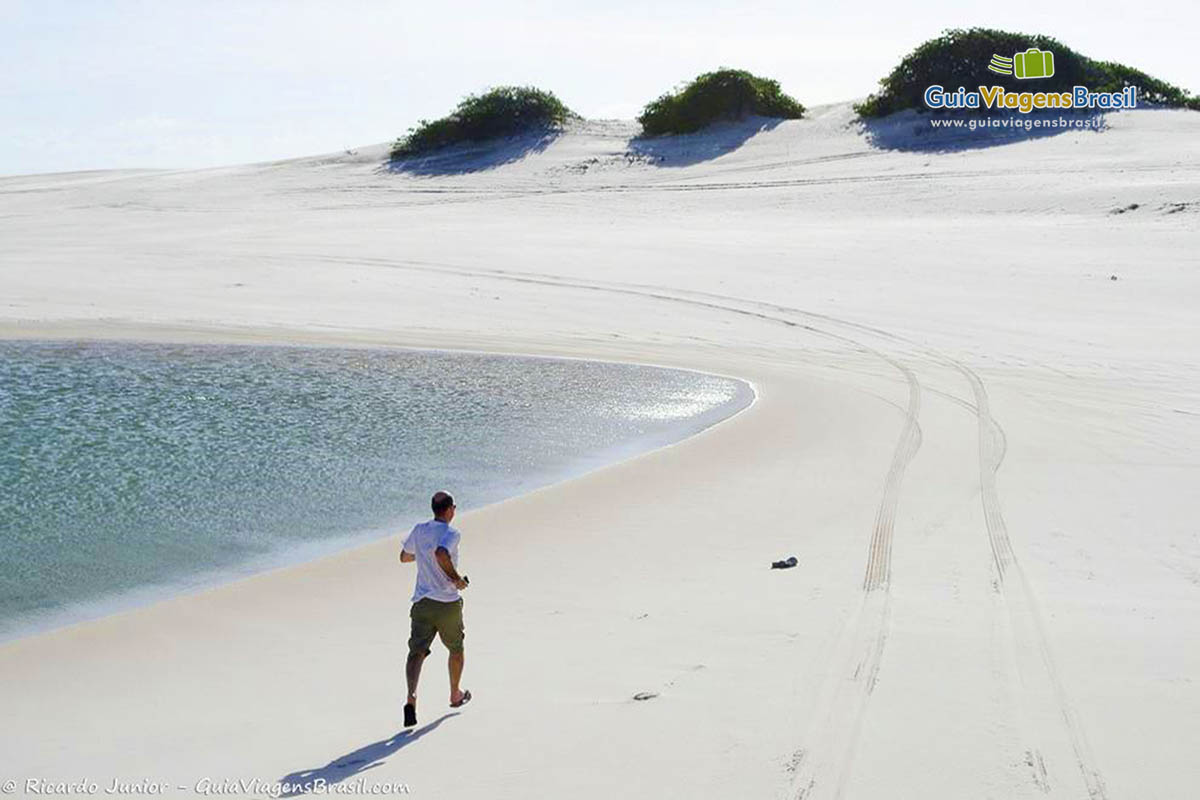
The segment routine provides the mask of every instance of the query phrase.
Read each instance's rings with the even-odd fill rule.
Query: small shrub
[[[677,134],[695,132],[719,120],[736,119],[751,115],[791,119],[801,118],[805,109],[796,100],[782,92],[777,81],[756,76],[744,70],[721,69],[700,76],[679,90],[665,94],[647,104],[638,119],[647,135]]]
[[[1200,108],[1200,99],[1181,89],[1129,67],[1111,62],[1099,62],[1075,52],[1053,38],[981,28],[947,30],[939,37],[926,41],[906,56],[892,72],[880,81],[880,90],[855,106],[855,111],[863,117],[881,117],[905,109],[925,110],[924,93],[928,85],[939,84],[950,90],[959,85],[969,87],[999,85],[1009,90],[1070,91],[1074,85],[1083,85],[1094,91],[1118,91],[1129,86],[1137,86],[1139,101],[1178,107]],[[992,54],[1009,55],[1031,48],[1054,51],[1055,75],[1032,83],[989,71],[988,66]]]
[[[462,100],[453,112],[446,117],[432,121],[422,120],[394,143],[390,158],[397,159],[422,154],[457,143],[483,141],[541,128],[552,128],[564,124],[567,120],[578,116],[564,105],[553,93],[532,87],[504,86],[491,89],[480,95],[471,95]]]

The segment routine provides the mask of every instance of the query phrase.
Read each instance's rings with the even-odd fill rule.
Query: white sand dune
[[[35,176],[0,180],[1,335],[377,343],[620,359],[706,369],[752,380],[760,398],[749,410],[680,444],[462,516],[470,706],[449,710],[441,645],[426,666],[420,700],[421,728],[399,732],[411,567],[396,562],[399,538],[0,646],[0,778],[199,781],[304,779],[405,783],[419,797],[1185,798],[1200,786],[1200,536],[1193,512],[1200,430],[1200,114],[1159,110],[1111,114],[1106,129],[985,146],[913,135],[912,119],[864,135],[842,104],[775,126],[754,122],[668,142],[630,143],[630,123],[582,123],[558,138],[466,151],[388,172],[379,166],[384,150],[226,169]],[[795,554],[799,568],[771,572],[770,561]]]

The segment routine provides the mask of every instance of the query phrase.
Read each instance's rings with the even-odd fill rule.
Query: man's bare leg
[[[426,653],[410,653],[407,659],[406,666],[406,673],[408,693],[407,702],[415,706],[417,689],[421,670]]]
[[[460,689],[460,681],[464,665],[464,651],[450,652],[448,661],[450,688],[450,700],[451,704],[459,703],[463,697],[463,693]]]

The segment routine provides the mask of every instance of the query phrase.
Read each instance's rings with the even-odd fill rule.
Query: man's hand
[[[461,590],[466,587],[467,581],[458,574],[453,564],[452,560],[448,551],[442,547],[438,547],[435,551],[435,557],[439,565],[447,577],[457,589]]]

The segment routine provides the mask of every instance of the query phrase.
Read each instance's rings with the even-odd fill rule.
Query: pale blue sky
[[[573,108],[588,117],[633,117],[646,101],[699,72],[721,66],[742,67],[778,79],[786,90],[808,106],[867,95],[905,52],[947,27],[985,26],[1049,34],[1087,55],[1127,63],[1193,91],[1200,91],[1200,64],[1195,43],[1200,24],[1200,7],[1192,0],[1141,3],[974,0],[841,4],[837,2],[696,0],[582,2],[545,0],[493,2],[318,2],[73,0],[0,1],[0,174],[122,167],[196,167],[307,155],[393,139],[418,119],[443,115],[465,94],[498,84],[527,83],[551,89]]]

